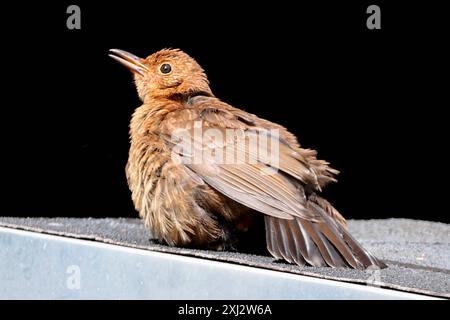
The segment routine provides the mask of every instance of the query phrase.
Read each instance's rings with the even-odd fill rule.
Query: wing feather
[[[203,106],[209,100],[202,98],[197,106],[191,104],[190,109],[183,109],[168,116],[166,123],[161,125],[161,136],[179,157],[188,161],[183,163],[193,175],[227,197],[250,208],[265,214],[266,236],[267,248],[274,257],[304,266],[306,262],[314,266],[325,266],[342,267],[348,265],[358,269],[372,265],[384,266],[385,265],[360,246],[350,235],[345,228],[345,219],[324,199],[316,195],[314,190],[318,190],[327,183],[334,180],[334,175],[338,172],[329,167],[327,162],[316,159],[315,151],[300,148],[295,138],[284,128],[221,104],[224,110]],[[175,148],[179,140],[179,136],[174,138],[174,131],[179,129],[191,144],[189,148]],[[258,148],[250,148],[251,142],[256,140],[261,132],[267,136],[269,143],[258,144]],[[275,143],[269,139],[278,138],[269,129],[281,129],[280,140]],[[199,135],[197,130],[204,132],[210,129],[214,130],[215,137]],[[202,162],[189,161],[195,158],[200,154]],[[227,162],[230,153],[236,162]],[[276,159],[271,157],[276,150]],[[230,136],[229,129],[234,130]],[[220,104],[219,100],[211,101]]]

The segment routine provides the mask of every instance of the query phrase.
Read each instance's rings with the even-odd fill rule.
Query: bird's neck
[[[204,74],[200,75],[202,76],[191,78],[193,79],[187,79],[183,81],[180,85],[176,87],[176,94],[186,99],[191,96],[200,95],[209,96],[213,97],[214,96],[209,86],[209,82]]]
[[[191,93],[178,93],[165,96],[159,96],[147,97],[141,106],[137,108],[133,114],[130,125],[130,134],[132,138],[135,137],[150,134],[157,134],[161,123],[167,114],[178,109],[184,108],[189,105],[189,102],[192,98],[200,96],[213,97],[212,93],[207,91],[207,92],[196,91]]]
[[[135,112],[133,113],[130,125],[130,132],[131,138],[138,136],[147,135],[147,134],[156,133],[158,129],[160,123],[169,112],[179,107],[177,104],[167,99],[156,99],[150,98],[145,100],[145,101],[140,107],[136,108]]]

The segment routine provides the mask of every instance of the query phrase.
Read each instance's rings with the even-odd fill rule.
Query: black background
[[[319,156],[341,171],[338,183],[327,188],[325,194],[347,218],[373,218],[404,217],[448,222],[447,202],[447,141],[448,76],[448,34],[445,30],[444,10],[435,4],[390,3],[304,2],[270,2],[253,4],[234,1],[219,2],[133,2],[63,1],[59,3],[26,3],[4,5],[2,9],[2,113],[3,167],[1,216],[63,216],[96,217],[117,216],[136,217],[124,173],[128,149],[128,124],[133,110],[140,104],[129,73],[107,56],[108,48],[119,48],[144,56],[165,47],[180,48],[194,57],[205,68],[216,96],[231,104],[283,125],[297,135],[302,146],[319,150]],[[366,9],[369,4],[379,4],[382,12],[382,30],[366,29]],[[77,3],[81,8],[82,30],[66,29],[66,7]]]

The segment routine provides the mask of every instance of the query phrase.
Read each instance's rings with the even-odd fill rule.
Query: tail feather
[[[363,269],[373,266],[381,268],[387,267],[384,263],[373,256],[366,250],[349,234],[340,221],[336,221],[319,205],[315,202],[310,202],[308,208],[323,217],[323,221],[317,222],[313,222],[300,218],[289,220],[269,216],[265,216],[267,246],[270,253],[278,259],[283,259],[291,263],[295,263],[302,266],[307,263],[313,266],[320,267],[324,266],[339,267],[343,267],[350,266],[357,269]]]
[[[315,224],[308,221],[302,221],[303,224],[308,224],[311,231],[311,235],[316,244],[319,248],[322,255],[328,265],[336,267],[345,267],[346,265],[345,261],[340,254],[336,251],[335,247],[332,242],[328,240],[328,239],[320,229],[320,224]],[[354,261],[350,255],[349,260],[350,263]]]
[[[339,234],[347,246],[351,251],[354,258],[355,256],[357,264],[358,262],[362,263],[362,267],[366,268],[370,266],[376,266],[380,268],[384,268],[388,266],[387,265],[375,257],[358,243],[353,237],[347,230],[346,225],[344,228],[341,222],[335,223],[335,221],[325,214],[321,215],[325,218],[326,224],[320,224],[324,230],[329,229],[333,232],[333,228],[330,228],[330,225],[334,225],[336,227],[334,229],[339,231]],[[326,210],[321,207],[314,204],[311,205],[315,206],[319,210]]]
[[[266,239],[268,249],[271,254],[276,258],[281,260],[284,259],[284,258],[280,251],[279,246],[281,242],[281,244],[285,241],[281,241],[279,240],[281,239],[277,238],[280,234],[278,230],[276,228],[277,224],[275,223],[270,223],[266,218],[265,222],[266,226]]]
[[[375,266],[381,268],[386,268],[387,266],[385,263],[378,259],[365,249],[347,232],[344,233],[344,238],[345,240],[349,245],[352,249],[360,261],[364,260],[363,266],[366,268],[370,266]]]
[[[304,257],[307,262],[312,265],[319,266],[327,266],[321,255],[319,249],[305,228],[300,219],[296,219],[294,223],[291,224],[295,227],[297,227],[302,237],[300,239],[304,242],[304,246],[306,250]]]
[[[317,226],[325,238],[329,240],[338,251],[339,253],[348,264],[354,268],[361,268],[361,264],[354,255],[351,249],[343,239],[342,234],[337,231],[336,228],[331,227],[326,224],[322,223]]]
[[[286,221],[281,222],[283,223],[286,229],[288,234],[290,234],[293,240],[294,246],[291,246],[291,255],[293,258],[296,264],[303,266],[307,263],[304,257],[307,251],[303,241],[300,240],[302,236],[298,229],[292,227],[292,224],[288,223],[286,223]]]
[[[333,244],[340,254],[350,266],[357,269],[361,269],[364,264],[359,261],[347,243],[345,242],[343,234],[348,233],[343,227],[325,214],[324,215],[323,209],[314,203],[310,203],[310,207],[318,212],[322,213],[323,218],[325,222],[318,223],[317,227],[326,238]]]
[[[294,263],[294,261],[292,253],[296,251],[295,248],[295,244],[293,240],[291,235],[287,232],[286,231],[283,223],[277,223],[279,224],[274,224],[274,226],[275,232],[277,236],[279,253],[280,253],[283,259],[291,263]],[[289,241],[284,241],[284,239],[286,239]]]

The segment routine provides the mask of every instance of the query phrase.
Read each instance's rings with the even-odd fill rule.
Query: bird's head
[[[213,96],[206,75],[200,65],[192,58],[181,50],[175,49],[164,49],[152,54],[144,59],[122,50],[116,49],[111,49],[109,56],[119,62],[133,72],[139,97],[144,101],[149,98],[185,96],[186,95],[201,94]]]

